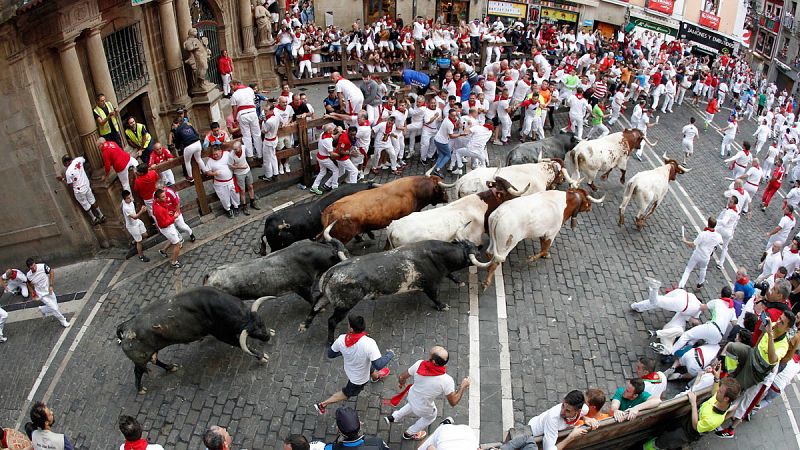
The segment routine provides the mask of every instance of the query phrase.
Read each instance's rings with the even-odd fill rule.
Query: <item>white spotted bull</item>
[[[478,267],[488,267],[488,274],[483,286],[488,287],[498,265],[505,261],[508,255],[521,240],[528,239],[540,239],[541,251],[529,258],[529,263],[543,257],[547,258],[553,241],[566,221],[570,218],[572,229],[576,226],[578,213],[591,211],[593,203],[602,203],[603,198],[597,199],[592,197],[583,189],[570,189],[566,192],[555,190],[542,192],[510,200],[500,205],[489,218],[490,245],[486,253],[492,258],[488,263],[475,262]]]
[[[491,182],[497,177],[501,177],[516,187],[530,185],[525,191],[524,196],[550,189],[554,189],[565,181],[573,183],[562,161],[555,159],[546,162],[523,164],[497,168],[479,168],[469,172],[454,182],[449,184],[442,183],[442,187],[455,188],[459,198],[489,190],[487,182]]]
[[[605,180],[613,169],[618,168],[621,172],[620,182],[624,184],[628,160],[632,152],[640,148],[643,140],[652,146],[657,144],[647,141],[643,133],[637,129],[626,129],[621,132],[613,133],[601,138],[581,141],[568,155],[568,159],[572,165],[574,171],[573,178],[578,180],[582,175],[588,180],[590,188],[594,191],[598,190],[594,183],[597,173],[602,173],[601,179]]]
[[[640,207],[635,219],[636,226],[640,231],[643,227],[645,220],[653,214],[658,206],[664,199],[669,189],[669,182],[675,180],[677,175],[686,173],[692,170],[682,166],[675,159],[669,159],[663,154],[664,164],[654,169],[640,172],[626,182],[622,201],[619,210],[619,226],[625,225],[624,213],[631,199]]]

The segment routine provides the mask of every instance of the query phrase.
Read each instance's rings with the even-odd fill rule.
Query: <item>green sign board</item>
[[[678,33],[678,29],[671,28],[661,24],[644,19],[636,17],[630,17],[630,22],[634,24],[639,27],[654,31],[672,36],[677,37]]]

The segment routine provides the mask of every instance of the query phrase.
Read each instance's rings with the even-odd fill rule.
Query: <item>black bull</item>
[[[506,158],[506,166],[540,162],[539,160],[540,154],[543,159],[554,159],[565,160],[566,153],[572,150],[579,141],[572,132],[561,132],[548,138],[538,141],[520,144],[509,152]]]
[[[257,314],[257,310],[264,298],[258,300],[249,306],[238,298],[211,287],[196,287],[184,291],[165,301],[155,301],[147,305],[134,317],[118,325],[116,334],[123,351],[134,364],[134,370],[136,387],[140,394],[146,391],[142,384],[142,376],[147,370],[147,363],[152,362],[161,368],[173,372],[178,366],[165,363],[159,360],[157,354],[160,349],[176,344],[188,344],[209,335],[229,345],[239,347],[244,351],[264,362],[268,361],[268,356],[261,352],[252,352],[247,346],[246,341],[249,336],[267,343],[275,330],[267,329],[261,317]]]
[[[372,182],[365,183],[345,184],[332,192],[315,201],[291,206],[275,212],[266,218],[259,253],[263,256],[267,254],[267,244],[272,252],[285,248],[295,242],[307,239],[314,239],[324,230],[321,219],[322,213],[329,205],[347,196],[365,190],[372,189],[377,186]]]
[[[392,250],[356,257],[338,264],[324,273],[319,282],[319,291],[316,295],[316,302],[305,321],[300,326],[300,331],[306,330],[319,312],[330,304],[335,309],[328,321],[328,343],[333,343],[336,326],[359,301],[412,291],[422,291],[431,299],[438,310],[444,310],[449,307],[438,300],[440,282],[445,276],[474,264],[478,249],[473,243],[464,241],[450,243],[439,241],[429,240],[406,245]]]

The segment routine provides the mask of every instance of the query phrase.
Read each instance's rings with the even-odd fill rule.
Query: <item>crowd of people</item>
[[[344,182],[355,183],[370,171],[401,176],[413,157],[429,167],[429,173],[443,177],[490,164],[489,143],[502,147],[513,141],[540,140],[557,131],[553,116],[566,112],[567,125],[561,132],[571,132],[579,139],[598,139],[610,134],[609,127],[624,119],[644,134],[659,122],[654,113],[669,114],[680,104],[704,108],[702,132],[712,127],[715,114],[726,111],[719,154],[730,168],[731,186],[723,193],[727,206],[692,240],[681,238],[693,251],[677,287],[660,294],[660,281],[648,279],[648,298],[630,305],[637,312],[660,309],[676,313],[661,329],[651,331],[652,344],[666,370],[658,370],[659,359],[648,356],[637,359],[631,376],[612,394],[593,387],[566,393],[563,401],[530,420],[524,432],[501,446],[503,450],[536,448],[537,436],[546,450],[563,449],[598,427],[600,419],[630,420],[664,400],[669,382],[689,383],[676,395],[688,397],[692,413],[646,443],[646,448],[679,448],[713,431],[722,438],[732,438],[739,423],[770,403],[800,371],[796,317],[800,309],[800,239],[791,237],[800,200],[800,135],[796,99],[751,70],[744,58],[698,56],[690,42],[666,39],[650,30],[604,36],[598,31],[487,19],[451,26],[419,17],[407,25],[399,16],[363,26],[355,22],[350,32],[315,27],[299,9],[288,14],[277,30],[277,40],[287,58],[296,59],[299,76],[316,75],[314,63],[346,54],[364,65],[359,85],[348,79],[352,75],[333,71],[323,111],[317,114],[305,95],[284,85],[277,99],[267,99],[255,85],[231,79],[231,111],[224,127],[213,121],[205,134],[198,131],[182,109],[178,111],[165,147],[131,116],[121,123],[113,106],[99,94],[95,110],[106,175],[113,168],[123,189],[120,207],[140,260],[147,261],[141,243],[148,230],[142,219],[149,217],[168,242],[159,252],[178,268],[184,232],[194,241],[194,233],[182,218],[174,173],[157,165],[182,156],[186,180],[193,182],[194,168],[214,178],[213,187],[229,219],[257,208],[252,171],[260,165],[267,183],[290,171],[289,161],[277,158],[277,151],[293,147],[296,136],[278,132],[301,118],[323,117],[331,120],[318,131],[318,174],[309,190],[318,196]],[[438,420],[437,399],[444,398],[455,407],[471,384],[465,377],[458,386],[447,370],[448,350],[437,345],[398,376],[398,394],[390,403],[405,406],[383,418],[389,425],[403,422],[409,415],[418,419],[403,432],[402,438],[421,442],[420,449],[478,449],[472,429],[446,418],[430,436],[426,430]],[[765,211],[787,178],[792,188],[786,196],[777,226],[766,231],[766,248],[753,280],[745,267],[738,267],[735,285],[721,288],[719,298],[703,303],[697,296],[718,246],[720,268],[741,216],[751,217],[755,201]],[[350,315],[348,329],[327,351],[330,358],[342,357],[347,383],[341,390],[313,406],[322,415],[334,404],[356,397],[370,383],[388,378],[393,351],[382,352],[367,332],[364,318]],[[30,259],[27,274],[11,268],[0,277],[6,290],[43,301],[42,311],[69,327],[54,298],[52,268]],[[389,448],[379,437],[364,436],[356,410],[347,406],[335,410],[340,439],[332,444],[312,442],[299,434],[286,437],[285,450],[340,447]],[[82,158],[65,157],[63,179],[94,224],[105,220],[92,195]],[[28,436],[36,448],[73,448],[66,437],[52,432],[53,414],[42,402],[33,406]],[[162,448],[142,441],[142,428],[133,417],[119,417],[126,448]],[[691,116],[680,132],[684,164],[690,163],[700,130]],[[232,440],[226,429],[214,426],[203,436],[208,450],[228,449]],[[736,136],[740,122],[755,120],[754,146]],[[423,72],[410,69],[414,55],[425,59]],[[711,386],[712,397],[699,403],[697,393]],[[0,308],[0,343],[7,314]],[[568,437],[557,443],[558,431],[572,429]],[[685,288],[696,270],[695,290]],[[200,156],[204,148],[212,149],[207,160]],[[132,152],[124,150],[123,134]],[[631,107],[630,120],[621,114]],[[128,170],[136,174],[131,186]]]

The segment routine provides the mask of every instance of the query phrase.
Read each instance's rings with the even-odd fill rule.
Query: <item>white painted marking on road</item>
[[[800,447],[800,429],[795,418],[791,405],[787,397],[785,392],[781,392],[781,398],[786,409],[788,414],[789,420],[797,442],[798,446]],[[792,385],[797,393],[797,389],[793,383]]]
[[[477,439],[480,443],[480,408],[481,402],[480,379],[480,348],[479,325],[479,291],[480,285],[478,281],[477,270],[476,266],[469,266],[469,286],[468,286],[470,306],[469,313],[469,374],[471,382],[469,390],[469,425],[473,430]]]
[[[26,420],[27,412],[44,378],[65,340],[71,328],[65,328],[62,332],[41,369],[39,374],[36,379],[33,386],[29,392],[24,405],[20,410],[20,415],[15,424],[14,428],[19,429],[22,424],[23,420]],[[87,300],[92,296],[100,281],[104,276],[113,261],[109,260],[105,265],[95,280],[87,291],[85,298]],[[85,302],[73,317],[73,323],[77,322],[77,317],[80,313]],[[57,381],[55,378],[51,385]]]
[[[514,423],[514,418],[511,376],[509,343],[507,317],[507,308],[505,294],[505,289],[501,263],[496,270],[494,282],[495,286],[498,322],[498,335],[500,347],[501,404],[503,432],[513,427]]]
[[[284,203],[274,208],[273,208],[272,212],[275,212],[290,206],[294,205],[294,202],[292,201],[288,201]]]

